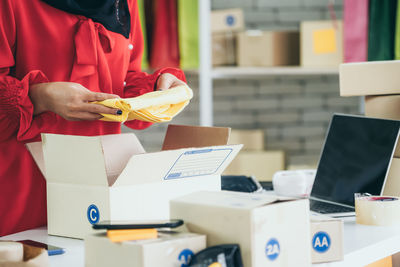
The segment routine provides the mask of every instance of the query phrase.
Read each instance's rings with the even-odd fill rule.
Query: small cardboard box
[[[400,95],[384,95],[380,96],[365,96],[365,115],[368,117],[382,118],[385,119],[400,120]]]
[[[343,221],[339,219],[336,219],[325,216],[319,215],[311,215],[311,251],[312,263],[318,263],[335,261],[339,261],[343,260],[344,255],[343,248]]]
[[[225,33],[216,33],[212,35],[212,60],[213,66],[234,65],[236,64],[236,35],[230,31]]]
[[[400,75],[397,74],[400,67],[400,60],[393,60],[391,61],[378,61],[370,62],[352,63],[340,64],[340,71],[339,79],[340,83],[340,96],[356,96],[379,95],[400,94]]]
[[[324,21],[302,21],[300,27],[300,37],[301,65],[307,67],[315,67],[328,66],[339,67],[339,64],[343,62],[343,36],[342,21],[337,21],[328,20]]]
[[[396,157],[395,156],[392,160],[390,167],[389,172],[384,185],[383,195],[388,196],[395,196],[400,197],[400,181],[399,177],[400,173],[400,158]]]
[[[237,41],[237,58],[238,66],[247,67],[262,67],[292,65],[299,65],[299,32],[282,32],[260,31],[246,31],[238,34]]]
[[[372,117],[386,119],[396,120],[400,120],[400,95],[381,95],[379,96],[365,96],[365,115],[368,117]],[[395,150],[394,157],[400,158],[400,142],[398,142]],[[398,192],[400,193],[400,189]]]
[[[207,235],[207,246],[231,243],[236,243],[240,245],[244,266],[260,267],[269,266],[311,266],[309,205],[308,199],[295,200],[262,194],[252,194],[226,191],[216,192],[206,192],[202,191],[171,200],[171,217],[183,219],[189,231]]]
[[[272,178],[275,172],[280,171],[285,169],[285,155],[284,151],[243,151],[237,155],[237,156],[227,168],[224,172],[224,174],[231,175],[253,175],[259,181],[272,181]]]
[[[228,144],[243,144],[243,146],[242,151],[263,151],[264,149],[264,131],[262,130],[232,130],[229,139]]]
[[[165,151],[147,154],[134,134],[123,134],[88,137],[47,134],[42,135],[42,143],[30,143],[28,147],[41,168],[47,181],[48,234],[53,235],[81,238],[92,232],[91,225],[101,220],[153,220],[169,218],[169,200],[199,190],[221,190],[220,174],[237,154],[242,145],[228,145],[213,146],[218,143],[226,144],[229,133],[229,128],[195,127],[169,125],[163,146]]]
[[[211,33],[232,32],[236,32],[241,31],[245,28],[244,25],[244,19],[243,10],[238,8],[234,8],[236,9],[232,9],[216,10],[211,12]]]
[[[193,255],[206,247],[206,236],[190,233],[165,232],[159,233],[159,237],[156,239],[143,240],[114,243],[107,238],[105,234],[93,234],[85,238],[85,267],[108,267],[112,266],[125,267],[154,267],[158,266],[167,267],[174,267],[187,266],[188,262]]]

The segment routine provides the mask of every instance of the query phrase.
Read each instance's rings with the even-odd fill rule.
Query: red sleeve
[[[183,71],[175,68],[164,68],[156,71],[150,75],[144,72],[141,72],[141,63],[144,47],[143,36],[140,22],[138,6],[136,0],[130,1],[131,7],[131,42],[133,45],[133,49],[131,53],[130,64],[126,79],[126,85],[124,89],[124,97],[126,98],[138,96],[150,92],[154,90],[156,82],[159,76],[164,73],[169,73],[175,75],[179,79],[186,82],[186,79]],[[125,122],[125,125],[133,129],[143,129],[149,127],[152,123],[135,120],[133,121]]]
[[[21,80],[16,79],[10,75],[10,68],[15,65],[14,55],[15,41],[15,23],[12,6],[12,0],[0,1],[0,141],[4,141],[14,136],[21,140],[26,138],[37,137],[40,131],[31,131],[31,127],[33,119],[33,106],[28,94],[30,85],[37,83],[47,82],[46,77],[39,71],[34,71],[30,72]]]

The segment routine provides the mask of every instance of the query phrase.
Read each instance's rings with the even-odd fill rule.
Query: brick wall
[[[319,76],[277,76],[255,79],[240,79],[214,80],[214,119],[215,125],[244,129],[264,129],[266,138],[266,149],[278,150],[283,148],[287,153],[287,164],[304,165],[315,164],[318,160],[331,115],[335,112],[344,113],[359,114],[360,102],[359,97],[345,98],[339,97],[338,75],[321,75]],[[328,0],[213,0],[213,9],[240,7],[245,10],[246,28],[256,28],[276,30],[298,29],[300,20],[317,20],[330,18],[329,12],[327,8]],[[194,90],[195,96],[193,101],[184,112],[175,119],[172,123],[197,125],[199,121],[198,88],[198,77],[194,75],[188,75],[188,82]],[[143,131],[135,131],[148,151],[158,150],[161,145],[167,124],[153,126]],[[342,1],[335,1],[336,17],[341,18]]]

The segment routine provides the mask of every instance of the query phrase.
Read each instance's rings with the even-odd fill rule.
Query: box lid
[[[168,150],[184,148],[195,147],[203,147],[212,146],[227,145],[230,133],[230,128],[220,127],[207,127],[197,126],[175,125],[169,125],[166,134],[162,148],[162,150]]]
[[[377,61],[371,62],[351,63],[341,64],[339,72],[340,86],[340,96],[354,96],[375,95],[398,94],[400,93],[400,75],[397,74],[400,67],[400,60],[393,60],[391,61]]]
[[[50,134],[42,134],[42,151],[43,155],[40,155],[40,150],[31,148],[37,148],[37,145],[30,145],[32,154],[38,163],[43,157],[45,165],[45,177],[48,182],[79,184],[96,185],[107,186],[113,184],[115,180],[125,167],[131,156],[136,154],[145,153],[144,149],[137,138],[134,134],[122,134],[98,136],[91,137]]]
[[[187,148],[135,155],[131,157],[128,163],[123,171],[116,181],[113,186],[119,186],[152,183],[163,181],[168,181],[173,182],[182,179],[187,179],[200,176],[212,176],[221,174],[241,149],[242,145],[227,145],[225,146],[216,146],[197,148]]]
[[[259,194],[253,194],[237,192],[225,191],[216,192],[208,191],[199,191],[188,195],[174,199],[172,202],[182,202],[190,204],[197,204],[209,206],[216,206],[230,208],[241,209],[245,209],[249,210],[268,205],[276,203],[280,201],[294,200],[293,198],[281,197],[273,195]]]

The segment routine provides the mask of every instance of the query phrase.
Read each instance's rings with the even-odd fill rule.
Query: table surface
[[[315,264],[312,266],[324,267],[355,266],[364,266],[375,261],[391,255],[400,252],[400,227],[388,227],[372,226],[356,225],[354,218],[347,218],[344,222],[344,261],[319,264]],[[18,240],[29,239],[65,248],[65,254],[50,257],[50,267],[84,267],[84,244],[83,240],[51,236],[47,236],[47,228],[40,228],[32,230],[26,231],[0,238],[4,240]]]

